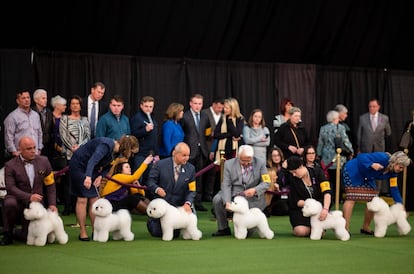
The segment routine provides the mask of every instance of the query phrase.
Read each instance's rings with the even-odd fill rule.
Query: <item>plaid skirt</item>
[[[372,198],[378,196],[379,192],[365,181],[364,180],[360,186],[353,186],[347,170],[344,167],[343,174],[344,183],[345,195],[345,200],[358,201],[363,201],[367,202],[372,200]]]

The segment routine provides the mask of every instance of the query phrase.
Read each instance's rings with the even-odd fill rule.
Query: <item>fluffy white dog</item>
[[[63,221],[56,211],[54,212],[45,208],[42,203],[36,202],[31,202],[28,208],[24,209],[24,215],[25,219],[30,221],[28,228],[27,245],[45,246],[47,242],[52,243],[56,240],[59,244],[66,244],[68,241],[68,236],[64,229]]]
[[[315,240],[320,240],[325,229],[333,229],[337,238],[343,241],[346,241],[350,239],[350,233],[345,229],[346,222],[343,216],[342,211],[336,210],[329,212],[328,216],[324,221],[320,221],[319,217],[322,210],[322,204],[318,201],[309,197],[305,202],[303,209],[302,207],[302,212],[305,217],[310,217],[311,229],[310,239]]]
[[[106,198],[100,198],[96,200],[92,206],[92,213],[95,214],[94,229],[93,240],[100,242],[107,242],[109,238],[109,233],[112,232],[112,240],[119,240],[123,239],[126,241],[130,241],[134,240],[134,235],[131,229],[131,224],[132,220],[129,211],[125,209],[121,209],[113,213],[113,208],[111,204]]]
[[[407,220],[407,214],[402,204],[401,203],[397,203],[390,206],[380,197],[375,197],[369,202],[367,202],[367,208],[374,213],[374,218],[375,226],[374,237],[384,237],[386,234],[388,226],[392,224],[395,224],[400,235],[407,235],[411,231],[411,227]]]
[[[183,207],[175,207],[170,204],[165,200],[161,198],[157,198],[152,200],[149,204],[147,208],[147,215],[150,217],[160,219],[160,221],[162,232],[162,240],[167,241],[171,241],[173,238],[173,233],[174,229],[180,229],[182,233],[183,239],[187,239],[198,240],[202,238],[202,232],[198,229],[197,224],[197,216],[193,213],[191,214],[187,213]]]
[[[269,227],[266,215],[258,208],[249,208],[248,201],[242,196],[236,196],[231,204],[230,203],[230,208],[233,212],[233,218],[234,232],[235,238],[240,239],[246,239],[248,233],[248,229],[252,229],[256,228],[258,233],[261,238],[273,239],[274,233]]]

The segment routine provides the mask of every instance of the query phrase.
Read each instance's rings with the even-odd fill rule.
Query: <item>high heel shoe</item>
[[[82,238],[79,234],[78,239],[81,241],[90,241],[90,239],[91,238],[87,237]]]

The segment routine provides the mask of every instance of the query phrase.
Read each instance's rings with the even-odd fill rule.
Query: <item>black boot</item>
[[[1,241],[0,240],[0,245],[5,246],[5,245],[9,245],[13,243],[13,236],[11,232],[4,232],[3,235],[3,237]]]

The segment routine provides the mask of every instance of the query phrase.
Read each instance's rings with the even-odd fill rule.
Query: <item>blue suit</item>
[[[192,204],[196,194],[195,183],[195,168],[190,162],[180,166],[180,173],[178,178],[175,182],[174,173],[173,157],[169,157],[159,161],[155,164],[153,166],[149,174],[148,180],[145,183],[148,189],[147,193],[157,196],[155,192],[159,186],[164,189],[166,193],[164,199],[172,205],[177,207],[179,206],[183,206],[185,202],[189,202]],[[153,237],[162,237],[162,232],[159,218],[158,219],[149,218],[147,224],[148,230]],[[174,230],[174,236],[176,239],[179,235],[179,230]]]
[[[155,164],[153,166],[149,174],[148,179],[145,184],[146,184],[150,193],[153,195],[158,187],[165,189],[166,195],[165,200],[174,206],[182,206],[187,201],[192,203],[196,194],[194,184],[195,186],[195,169],[193,165],[189,163],[181,166],[180,174],[176,182],[174,178],[174,171],[173,158],[169,157],[159,161]]]

